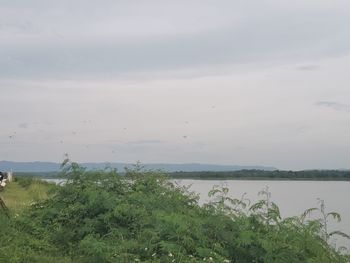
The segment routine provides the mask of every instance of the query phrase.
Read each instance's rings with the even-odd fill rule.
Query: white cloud
[[[77,161],[207,162],[211,163],[271,165],[286,169],[347,167],[350,150],[349,131],[349,116],[338,111],[348,111],[350,94],[348,69],[350,65],[350,36],[348,32],[350,2],[345,1],[245,1],[158,1],[84,1],[0,1],[0,117],[2,124],[0,132],[0,158],[16,160],[43,160],[60,161],[66,151]],[[16,136],[9,141],[9,136],[15,132]]]
[[[337,111],[341,111],[350,112],[350,105],[348,104],[343,104],[338,102],[330,101],[318,101],[320,102],[316,102],[315,105],[329,108],[333,109]]]
[[[243,63],[285,63],[289,61],[302,61],[342,55],[349,53],[350,39],[347,28],[350,20],[346,11],[350,4],[339,0],[332,3],[332,10],[328,1],[314,2],[307,4],[303,1],[295,1],[287,6],[279,1],[268,1],[252,3],[229,1],[218,2],[194,1],[127,1],[109,1],[102,3],[95,1],[63,1],[47,4],[47,1],[33,1],[32,5],[20,5],[15,2],[5,5],[1,12],[0,29],[0,73],[3,78],[41,78],[60,79],[109,78],[130,73],[135,74],[146,72],[169,70],[180,70],[198,68],[214,68],[220,65],[239,65]]]

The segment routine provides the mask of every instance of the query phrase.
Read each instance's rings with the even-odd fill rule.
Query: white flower
[[[152,257],[155,257],[156,255],[156,253],[154,253],[153,252]]]
[[[173,255],[170,251],[168,255],[169,257],[173,257]]]

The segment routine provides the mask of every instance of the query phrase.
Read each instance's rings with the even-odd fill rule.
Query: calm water
[[[214,185],[226,185],[230,190],[230,197],[239,198],[245,193],[248,198],[253,202],[259,199],[258,192],[267,187],[272,195],[271,199],[279,206],[282,217],[301,215],[306,209],[318,206],[317,198],[324,200],[326,205],[326,209],[328,212],[332,211],[340,213],[342,220],[340,223],[335,223],[331,218],[329,223],[330,231],[337,230],[350,234],[350,182],[324,181],[261,181],[227,180],[178,180],[181,185],[191,185],[190,190],[197,192],[200,196],[200,203],[209,202],[208,193]],[[339,237],[336,245],[350,247],[350,241]]]
[[[259,199],[258,192],[267,187],[272,195],[271,199],[279,206],[282,217],[301,215],[307,209],[313,207],[317,207],[318,203],[317,199],[319,198],[325,201],[327,211],[334,211],[341,214],[342,220],[340,223],[336,223],[331,219],[329,223],[330,231],[337,230],[350,234],[350,207],[349,203],[350,197],[350,182],[326,181],[261,181],[251,180],[247,181],[241,180],[195,180],[186,179],[175,181],[181,185],[190,186],[190,190],[194,191],[200,195],[200,204],[210,201],[208,193],[214,185],[222,185],[227,186],[230,190],[230,196],[234,198],[240,198],[245,192],[247,197],[253,202]],[[338,238],[336,245],[350,247],[350,241],[344,239]]]

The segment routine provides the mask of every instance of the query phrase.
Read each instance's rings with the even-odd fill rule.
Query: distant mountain
[[[151,164],[141,164],[146,169],[150,169],[154,170],[159,169],[170,172],[181,171],[187,172],[208,171],[233,171],[249,169],[264,170],[270,171],[272,170],[276,170],[276,168],[267,166],[250,166],[228,165],[202,164],[196,163],[174,164],[168,164],[155,163]],[[52,162],[22,162],[0,161],[0,171],[28,172],[56,172],[60,170],[60,164]],[[90,170],[93,169],[103,169],[107,167],[115,168],[119,170],[119,171],[123,171],[125,167],[132,167],[134,164],[126,163],[113,163],[104,162],[100,163],[81,163],[82,166]]]
[[[51,162],[18,162],[4,161],[0,161],[0,171],[4,171],[23,172],[55,172],[60,170],[60,164]]]

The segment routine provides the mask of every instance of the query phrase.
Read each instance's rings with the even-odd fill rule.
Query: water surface
[[[194,191],[200,195],[200,203],[204,203],[210,201],[208,193],[214,185],[223,185],[229,188],[229,195],[234,198],[239,198],[245,193],[248,198],[253,202],[259,200],[258,192],[267,187],[272,195],[270,199],[279,206],[282,217],[286,217],[300,215],[307,209],[313,207],[318,207],[318,199],[325,200],[326,208],[327,212],[334,211],[340,213],[342,220],[339,224],[331,219],[329,221],[330,231],[339,230],[344,232],[350,235],[350,182],[338,181],[272,181],[264,180],[260,181],[256,180],[200,180],[182,179],[184,180],[175,180],[182,185],[191,185],[190,190]],[[350,241],[338,237],[337,246],[344,245],[350,248]],[[314,216],[318,216],[317,212]]]
[[[325,200],[326,208],[327,212],[334,211],[340,213],[342,220],[340,223],[336,223],[334,220],[330,219],[329,226],[330,231],[339,230],[344,232],[350,235],[350,207],[349,203],[350,197],[350,181],[279,181],[257,180],[202,180],[184,179],[182,180],[172,180],[181,185],[190,186],[190,190],[200,194],[200,205],[209,201],[208,192],[212,189],[214,185],[220,185],[228,187],[230,197],[239,198],[244,194],[252,203],[259,199],[258,193],[267,186],[272,195],[270,199],[279,206],[282,217],[298,216],[302,214],[307,208],[318,207],[318,199]],[[337,238],[336,242],[337,246],[345,246],[350,248],[350,241],[342,238]],[[64,180],[56,179],[47,179],[47,181],[57,182],[64,182]],[[317,213],[313,216],[320,216]]]

